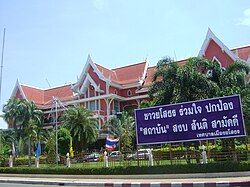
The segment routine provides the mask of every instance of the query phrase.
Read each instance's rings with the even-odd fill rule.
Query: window
[[[224,66],[223,68],[221,62],[214,56],[212,60],[213,62],[217,62],[220,66],[222,70],[225,70]]]
[[[96,110],[95,101],[90,101],[89,108],[89,110],[93,111]]]
[[[114,108],[115,112],[119,112],[120,111],[119,108],[119,102],[116,100],[114,100]]]
[[[99,104],[99,100],[97,100],[96,103],[96,110],[100,110]]]
[[[131,96],[132,94],[131,90],[128,90],[127,93],[128,96]]]

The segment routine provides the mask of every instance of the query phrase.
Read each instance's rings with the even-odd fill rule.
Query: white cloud
[[[103,10],[103,9],[105,5],[105,0],[93,0],[92,3],[93,1],[93,5],[95,9],[99,10]]]
[[[244,17],[242,18],[240,18],[239,23],[240,25],[249,26],[250,26],[250,8],[246,9],[245,9],[243,13],[244,15]]]

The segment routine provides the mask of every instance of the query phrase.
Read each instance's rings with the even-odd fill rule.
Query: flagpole
[[[3,64],[4,52],[5,40],[5,36],[6,28],[4,28],[3,37],[2,50],[1,59],[1,63],[0,78],[0,107],[1,105],[1,97],[2,83],[2,78]]]

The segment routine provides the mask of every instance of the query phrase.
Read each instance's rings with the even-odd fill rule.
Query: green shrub
[[[46,161],[47,163],[54,164],[56,163],[56,148],[55,139],[56,141],[55,133],[51,132],[53,133],[50,133],[50,136],[45,147],[46,153],[47,151]]]
[[[17,157],[19,158],[14,158],[14,166],[27,166],[29,163],[29,158],[27,157]],[[6,157],[2,158],[0,158],[0,166],[4,167],[5,165],[5,167],[8,166],[9,159]],[[41,164],[46,164],[46,158],[44,157],[40,157],[39,162]],[[34,165],[35,163],[35,157],[31,157],[31,164]]]
[[[4,167],[0,167],[0,173],[7,173],[38,174],[59,174],[82,175],[122,175],[145,174],[169,174],[192,173],[204,173],[223,172],[250,171],[250,163],[245,162],[241,163],[229,162],[219,163],[199,164],[179,165],[159,166],[151,166],[153,167],[143,166],[138,167],[136,166],[119,167],[101,168],[93,168],[75,167],[67,168],[64,166],[55,166],[45,168],[25,167],[16,167],[10,168]]]

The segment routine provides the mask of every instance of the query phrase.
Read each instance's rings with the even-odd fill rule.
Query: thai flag
[[[106,150],[110,150],[111,151],[115,149],[119,140],[119,138],[115,139],[108,136],[107,135],[106,142]]]

